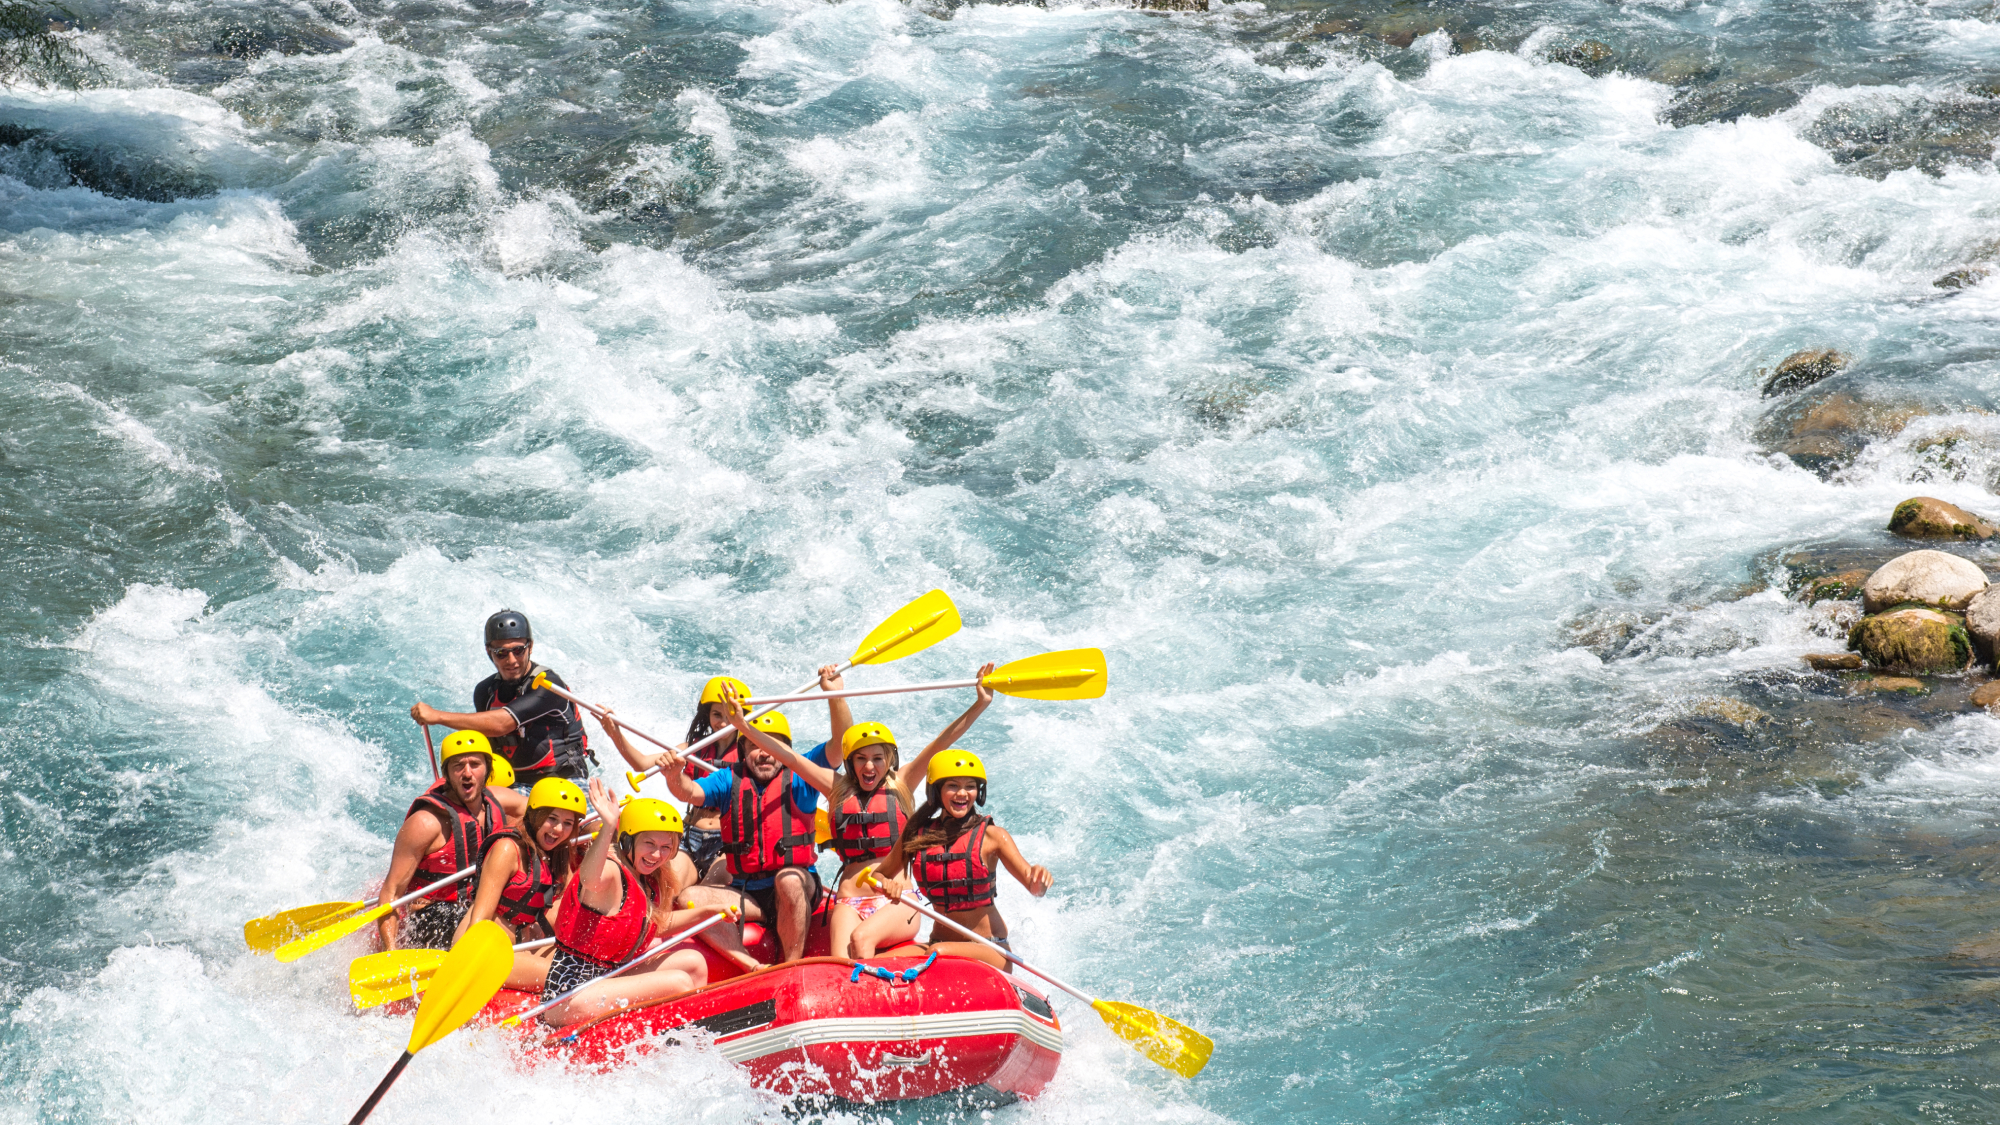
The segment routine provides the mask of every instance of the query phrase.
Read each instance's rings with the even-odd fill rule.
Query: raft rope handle
[[[878,977],[883,980],[893,982],[899,980],[906,982],[914,981],[935,962],[940,953],[934,949],[923,963],[910,969],[898,972],[878,966],[870,966],[857,961],[850,975],[850,983],[857,983],[864,973]]]

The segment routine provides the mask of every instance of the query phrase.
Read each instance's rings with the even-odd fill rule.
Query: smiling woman
[[[711,677],[790,686],[919,590],[947,589],[966,628],[896,666],[849,669],[856,689],[960,677],[976,662],[1099,643],[1126,674],[1103,699],[1043,704],[999,698],[960,745],[994,774],[985,815],[1061,878],[1039,897],[997,876],[992,906],[1029,962],[1211,1033],[1216,1056],[1193,1082],[1168,1077],[1059,995],[1063,1063],[1037,1099],[992,1110],[997,1121],[1833,1121],[1995,1117],[1985,967],[1949,951],[1991,946],[1995,719],[1963,704],[1974,674],[1882,694],[1799,662],[1844,644],[1844,602],[1788,599],[1794,577],[1873,564],[1896,504],[1922,494],[1991,518],[1999,472],[1995,23],[1985,0],[1909,4],[1221,3],[1199,13],[921,0],[548,0],[449,4],[83,1],[70,42],[103,65],[102,86],[0,88],[0,533],[11,580],[0,585],[0,772],[0,899],[0,1122],[342,1120],[407,1034],[395,1020],[350,1016],[339,955],[279,963],[243,951],[240,921],[318,900],[362,901],[411,823],[409,858],[454,871],[462,806],[407,814],[432,781],[410,702],[500,739],[524,783],[612,767],[562,707],[511,687],[543,662],[644,730],[678,732]],[[861,1117],[770,1094],[719,1050],[683,1043],[609,1075],[521,1065],[498,1035],[440,1041],[378,1110],[560,1119],[663,1104],[694,1118]],[[958,690],[870,697],[868,719],[902,733],[942,730],[969,702]],[[1799,352],[1848,357],[1803,386],[1769,374]],[[504,606],[538,627],[478,651],[481,620]],[[965,833],[940,844],[944,883],[975,875]],[[801,749],[828,735],[817,709],[793,716]],[[912,1115],[956,1122],[977,1111],[931,1102]],[[1990,576],[1986,545],[1945,544]]]

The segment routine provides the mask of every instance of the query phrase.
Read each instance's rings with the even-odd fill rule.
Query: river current
[[[608,1077],[520,1066],[495,1036],[458,1035],[422,1054],[374,1119],[1016,1122],[1984,1122],[2000,1116],[1992,969],[1948,954],[2000,925],[2000,727],[1958,700],[1855,697],[1799,660],[1842,645],[1836,619],[1787,595],[1805,554],[1890,551],[1888,510],[1915,493],[2000,510],[2000,280],[1977,281],[2000,247],[2000,19],[1989,2],[1221,3],[1204,12],[853,0],[85,1],[71,5],[103,78],[91,89],[0,88],[0,626],[10,672],[0,679],[0,1123],[344,1121],[403,1045],[406,1024],[347,1012],[343,955],[280,965],[242,950],[244,918],[353,892],[380,873],[401,811],[430,775],[408,704],[469,707],[484,616],[506,604],[531,616],[542,661],[644,727],[676,731],[708,675],[789,689],[909,598],[943,587],[963,610],[964,632],[919,656],[852,674],[856,687],[967,675],[980,661],[1094,644],[1110,655],[1111,693],[1090,704],[1001,700],[965,741],[994,767],[992,810],[1057,881],[1042,901],[1002,881],[1017,949],[1105,996],[1164,1011],[1214,1036],[1215,1061],[1192,1083],[1154,1068],[1067,1000],[1063,1069],[1045,1097],[988,1112],[935,1102],[895,1110],[788,1107],[702,1048],[677,1047]],[[1854,357],[1829,388],[1894,417],[1826,457],[1798,455],[1760,371],[1809,346]],[[967,702],[959,692],[862,707],[919,744]]]

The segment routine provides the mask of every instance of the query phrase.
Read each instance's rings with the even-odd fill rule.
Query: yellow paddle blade
[[[393,906],[378,906],[355,914],[340,917],[301,937],[279,947],[273,952],[278,961],[289,963],[339,940],[372,924],[393,910]]]
[[[357,958],[350,965],[350,988],[358,1000],[362,991],[378,991],[400,985],[407,986],[411,981],[425,979],[433,975],[447,954],[430,948],[386,951]]]
[[[1193,1029],[1155,1012],[1122,1002],[1097,1000],[1091,1004],[1114,1033],[1130,1042],[1151,1061],[1183,1077],[1192,1078],[1204,1068],[1215,1048],[1212,1040]]]
[[[1107,663],[1101,650],[1092,648],[1052,652],[1011,662],[995,670],[983,682],[999,693],[1017,697],[1042,700],[1074,700],[1100,698],[1105,694],[1108,682]]]
[[[298,908],[251,920],[244,924],[244,938],[247,946],[254,952],[269,953],[320,926],[363,908],[364,902],[326,902]]]
[[[851,660],[856,664],[885,663],[915,654],[951,636],[962,627],[960,615],[949,597],[941,590],[932,590],[902,607],[864,638]]]
[[[365,1011],[381,1005],[410,998],[418,994],[421,989],[428,984],[429,978],[425,977],[391,984],[380,988],[351,988],[351,1000],[358,1011]]]
[[[449,951],[433,975],[418,1012],[407,1049],[413,1054],[450,1034],[485,1006],[503,985],[515,963],[511,936],[496,922],[487,919],[472,926]]]

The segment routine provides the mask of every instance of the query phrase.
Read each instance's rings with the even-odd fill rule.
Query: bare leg
[[[862,922],[855,908],[836,902],[828,908],[829,951],[832,956],[855,957],[860,955],[850,951],[850,939]]]
[[[848,955],[857,959],[874,956],[878,950],[889,948],[914,939],[920,926],[920,916],[911,908],[893,903],[887,903],[859,926],[852,938],[853,952]]]
[[[741,907],[741,921],[762,921],[762,913],[755,900],[729,889],[700,886],[683,891],[679,904],[682,908],[716,907],[722,906]],[[764,967],[743,945],[741,925],[732,926],[725,923],[709,927],[698,937],[726,959],[749,972]]]
[[[775,878],[778,917],[776,921],[783,962],[797,961],[802,955],[813,906],[808,894],[808,881],[804,868],[788,867],[781,870]]]
[[[505,983],[505,987],[522,991],[539,992],[544,985],[553,954],[553,946],[537,950],[519,951],[514,954],[514,965]]]
[[[699,987],[689,973],[678,969],[665,969],[593,982],[569,1000],[544,1013],[542,1017],[550,1025],[559,1027],[588,1020],[630,1006],[667,998]]]

